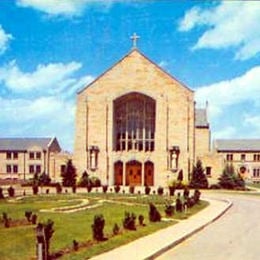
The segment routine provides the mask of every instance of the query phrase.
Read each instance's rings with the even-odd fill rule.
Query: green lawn
[[[42,222],[50,219],[54,221],[54,226],[55,232],[51,240],[51,254],[65,248],[72,248],[72,242],[75,238],[80,244],[92,239],[92,233],[91,226],[95,214],[103,214],[106,222],[104,232],[107,237],[111,236],[114,224],[117,223],[122,229],[122,222],[125,211],[133,212],[138,217],[141,213],[145,218],[146,227],[138,227],[136,231],[122,231],[122,234],[115,236],[104,242],[96,244],[90,248],[82,248],[77,252],[70,254],[64,255],[62,259],[85,259],[131,241],[142,236],[146,235],[176,223],[176,221],[169,222],[149,223],[148,218],[149,202],[155,203],[161,214],[164,218],[164,206],[169,197],[153,195],[148,196],[142,195],[107,194],[71,194],[31,196],[20,200],[10,202],[6,201],[0,201],[0,213],[7,212],[9,217],[13,219],[24,219],[24,213],[27,209],[38,215],[38,221]],[[33,225],[5,228],[3,227],[3,223],[0,223],[0,246],[1,244],[0,257],[1,260],[24,259],[32,259],[35,255],[35,233]],[[102,205],[100,202],[98,207],[72,213],[54,213],[40,212],[39,209],[48,209],[60,207],[76,205],[80,203],[82,199],[88,199],[91,206],[101,200],[105,200]],[[174,215],[173,218],[178,220],[186,218],[207,206],[207,202],[201,202],[186,213],[179,213]]]

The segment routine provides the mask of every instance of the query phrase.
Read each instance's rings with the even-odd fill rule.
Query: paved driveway
[[[165,260],[171,259],[184,260],[240,260],[255,260],[260,259],[260,196],[242,195],[220,195],[210,194],[207,196],[221,196],[229,199],[233,202],[233,206],[218,220],[190,238],[174,248],[168,251],[156,259]]]

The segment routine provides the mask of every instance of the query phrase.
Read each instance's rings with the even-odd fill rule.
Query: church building
[[[210,129],[207,119],[206,109],[195,109],[194,92],[189,88],[154,63],[136,48],[136,42],[134,37],[134,46],[129,53],[90,84],[78,92],[77,97],[75,142],[73,161],[79,177],[85,171],[92,176],[96,176],[101,179],[102,184],[113,185],[140,186],[165,186],[169,180],[176,179],[181,170],[185,181],[189,179],[193,165],[197,157],[209,152],[210,136]]]

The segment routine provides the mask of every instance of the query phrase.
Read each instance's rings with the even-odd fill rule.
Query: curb
[[[231,208],[233,204],[230,200],[224,199],[215,199],[214,197],[214,200],[222,201],[227,203],[227,206],[216,216],[212,219],[207,222],[201,226],[197,228],[188,234],[187,234],[181,238],[172,242],[172,243],[162,248],[156,252],[149,256],[144,259],[146,260],[152,260],[161,255],[167,251],[173,248],[179,244],[186,240],[190,237],[197,233],[209,225],[214,222],[222,216]],[[206,200],[205,197],[204,200]]]

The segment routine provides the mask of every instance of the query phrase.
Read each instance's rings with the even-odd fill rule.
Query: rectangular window
[[[36,165],[36,168],[35,166],[36,173],[41,173],[41,165]]]
[[[227,161],[233,161],[233,154],[227,154],[226,157]]]
[[[6,171],[7,173],[11,173],[12,171],[12,169],[11,165],[6,165]]]
[[[256,161],[260,161],[260,154],[254,154],[253,160]]]
[[[13,173],[18,173],[18,165],[13,165]]]
[[[34,173],[34,165],[29,165],[29,173],[32,173],[30,174]]]
[[[13,152],[13,159],[18,159],[18,152]]]
[[[36,159],[41,159],[41,152],[36,152]]]
[[[246,154],[241,154],[241,160],[244,161],[246,160]]]
[[[7,152],[6,155],[6,159],[11,159],[12,157],[12,153],[11,152]]]
[[[29,152],[29,159],[33,160],[34,158],[34,152]]]

